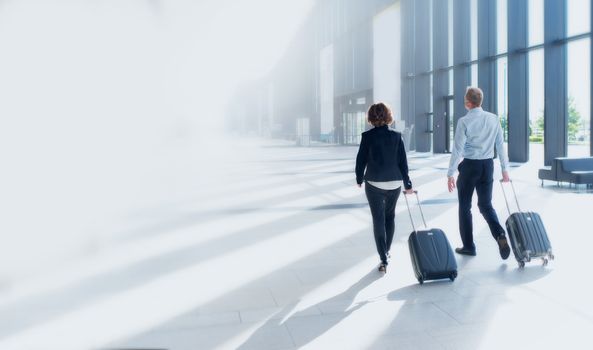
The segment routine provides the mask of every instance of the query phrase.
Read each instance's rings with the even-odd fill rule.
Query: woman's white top
[[[373,186],[374,186],[383,190],[394,190],[402,186],[404,181],[400,180],[396,180],[394,181],[379,182],[371,181],[366,181]]]

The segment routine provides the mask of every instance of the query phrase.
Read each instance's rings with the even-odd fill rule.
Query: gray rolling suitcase
[[[448,240],[445,234],[442,230],[434,228],[422,230],[416,230],[406,193],[404,196],[412,224],[413,230],[408,239],[408,244],[412,263],[416,278],[421,285],[428,280],[443,279],[448,278],[453,282],[457,276],[457,264],[452,250]],[[425,227],[427,227],[418,196],[417,191],[414,191]]]
[[[534,212],[522,212],[520,209],[513,183],[510,181],[518,211],[514,213],[511,212],[502,180],[501,185],[509,214],[506,224],[506,228],[510,239],[512,250],[520,268],[524,267],[526,262],[530,262],[532,258],[541,258],[544,266],[548,264],[548,260],[553,260],[554,257],[548,236],[542,221],[540,215]]]

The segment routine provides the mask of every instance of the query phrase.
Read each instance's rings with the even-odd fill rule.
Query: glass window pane
[[[453,35],[453,0],[449,0],[448,3],[448,66],[452,66],[454,58],[453,53],[454,48],[453,45],[454,36]]]
[[[470,24],[471,46],[471,60],[476,60],[478,57],[478,7],[477,0],[471,0],[470,5]]]
[[[528,5],[528,14],[529,32],[528,45],[531,46],[541,44],[544,42],[544,0],[529,0]]]
[[[502,57],[497,60],[497,112],[500,119],[501,124],[503,128],[505,141],[509,140],[508,139],[508,128],[507,117],[508,113],[507,92],[508,81],[507,80],[507,57]]]
[[[434,6],[432,2],[429,5],[429,58],[429,70],[433,70],[434,69],[433,62],[433,48],[434,44],[433,31],[433,20],[434,22],[433,14],[433,10]]]
[[[448,73],[449,87],[449,95],[453,95],[454,93],[454,73],[453,69],[449,69]]]
[[[507,51],[507,0],[497,0],[497,53],[502,53]]]
[[[477,87],[479,86],[478,77],[478,64],[472,64],[471,67],[471,86]]]
[[[543,161],[544,157],[543,145],[544,129],[544,56],[544,49],[538,49],[528,53],[529,79],[529,134],[531,145],[530,150],[531,158]]]
[[[585,33],[590,31],[590,0],[567,0],[567,35],[570,36]]]
[[[567,78],[568,90],[568,155],[572,157],[585,156],[589,156],[590,132],[590,83],[591,79],[590,62],[590,39],[587,38],[568,43],[567,52],[568,74]]]

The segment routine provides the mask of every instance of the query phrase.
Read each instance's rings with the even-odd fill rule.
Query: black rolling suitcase
[[[524,267],[526,262],[528,262],[533,258],[542,258],[543,265],[547,265],[548,259],[553,260],[554,258],[550,242],[542,221],[540,215],[534,212],[521,212],[515,190],[512,181],[510,181],[517,206],[518,212],[512,213],[509,205],[502,181],[501,185],[506,204],[510,215],[506,221],[506,228],[510,239],[512,250],[520,268]]]
[[[427,280],[431,280],[448,278],[453,282],[457,276],[457,264],[452,250],[448,240],[445,234],[442,230],[436,228],[421,230],[416,230],[408,202],[406,193],[404,196],[412,224],[413,228],[413,232],[409,236],[408,243],[411,259],[414,271],[419,283],[422,284]],[[414,191],[425,227],[427,227],[418,196],[417,191]]]

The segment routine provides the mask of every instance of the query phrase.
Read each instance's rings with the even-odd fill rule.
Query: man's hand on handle
[[[508,171],[502,171],[502,181],[504,182],[508,182],[510,181],[510,177],[509,176]]]
[[[455,181],[455,177],[453,176],[449,176],[448,179],[448,188],[449,192],[451,192],[456,188]]]

